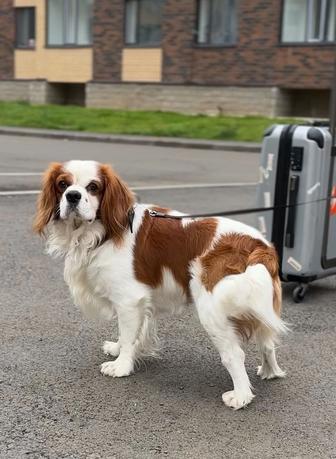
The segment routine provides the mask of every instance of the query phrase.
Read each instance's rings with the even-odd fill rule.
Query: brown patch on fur
[[[276,276],[273,280],[273,287],[274,295],[273,306],[274,310],[279,317],[280,317],[281,313],[282,303],[282,290],[281,281],[279,276]]]
[[[255,239],[247,235],[235,233],[234,234],[224,235],[218,240],[211,251],[205,256],[201,260],[203,270],[202,281],[207,290],[212,291],[215,285],[224,277],[228,275],[244,273],[248,265],[254,265],[260,263],[264,264],[272,277],[276,276],[278,272],[278,264],[276,252],[273,247],[268,246],[259,239]]]
[[[99,215],[106,232],[106,239],[112,239],[117,245],[122,242],[124,233],[128,226],[128,213],[134,204],[134,196],[131,190],[127,186],[113,170],[109,165],[100,165],[100,175],[103,185],[101,203],[100,201]]]
[[[72,179],[71,174],[64,174],[61,163],[51,163],[43,176],[41,193],[38,198],[37,207],[37,211],[33,226],[34,231],[41,235],[44,231],[45,228],[57,210],[62,192],[59,188],[59,183],[63,180],[70,184]]]
[[[273,307],[276,313],[280,316],[281,306],[281,284],[278,273],[278,259],[276,251],[273,246],[268,246],[260,240],[251,237],[247,235],[237,234],[230,234],[222,236],[209,253],[201,258],[202,270],[202,282],[208,291],[212,291],[216,284],[226,276],[245,272],[247,267],[259,263],[264,265],[271,275],[273,283]],[[237,331],[244,339],[249,339],[254,333],[260,325],[260,322],[254,318],[244,316],[231,319],[234,324]]]
[[[168,268],[172,273],[177,282],[181,285],[188,296],[189,294],[189,283],[190,279],[189,266],[190,261],[201,255],[208,249],[210,244],[214,237],[217,226],[217,221],[213,219],[194,220],[183,227],[181,220],[157,218],[151,217],[147,211],[144,216],[142,224],[137,234],[134,252],[134,266],[136,278],[140,281],[154,288],[159,286],[162,280],[162,272],[163,268]],[[153,207],[153,209],[161,212],[168,213],[168,209]]]

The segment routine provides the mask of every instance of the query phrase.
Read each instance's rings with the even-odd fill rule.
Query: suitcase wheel
[[[300,284],[296,286],[293,291],[293,299],[295,303],[301,303],[304,299],[306,293],[308,289],[308,284]]]

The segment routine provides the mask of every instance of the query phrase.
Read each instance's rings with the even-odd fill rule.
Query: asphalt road
[[[99,347],[116,332],[114,325],[88,322],[73,305],[62,277],[62,263],[44,256],[42,242],[30,232],[36,196],[0,196],[0,445],[0,458],[79,458],[220,458],[336,458],[336,394],[335,385],[336,319],[335,278],[317,282],[311,288],[303,304],[292,303],[290,286],[285,286],[284,316],[293,329],[278,349],[279,361],[288,374],[286,379],[278,381],[261,381],[256,375],[257,357],[253,344],[248,347],[246,365],[257,396],[247,409],[234,412],[226,408],[221,400],[221,393],[231,388],[231,382],[208,338],[200,326],[193,310],[160,322],[160,333],[163,342],[162,359],[148,362],[131,377],[118,380],[102,377],[98,366],[106,359]],[[251,182],[257,181],[258,155],[148,147],[125,146],[6,137],[0,136],[0,190],[37,189],[39,176],[17,177],[1,176],[3,172],[41,172],[48,162],[74,158],[93,158],[112,163],[131,185]],[[217,188],[156,190],[138,193],[141,200],[167,205],[186,211],[213,211],[253,205],[255,188],[251,186]]]

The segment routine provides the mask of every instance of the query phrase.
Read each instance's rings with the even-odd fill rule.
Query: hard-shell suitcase
[[[336,195],[336,175],[334,157],[335,148],[332,148],[332,135],[327,127],[292,125],[274,125],[266,131],[262,146],[260,170],[260,178],[257,194],[257,207],[272,208],[257,215],[257,224],[262,233],[274,244],[278,252],[281,276],[282,280],[300,283],[293,291],[294,301],[302,301],[308,284],[316,279],[336,274],[336,199],[330,199],[331,195]]]

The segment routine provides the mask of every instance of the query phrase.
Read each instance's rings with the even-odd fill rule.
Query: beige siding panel
[[[129,82],[161,82],[162,76],[162,49],[138,49],[140,48],[132,49],[123,49],[122,60],[122,81]]]
[[[46,79],[51,82],[60,82],[83,83],[92,80],[93,60],[93,53],[91,48],[56,49],[51,49],[45,48],[46,39],[45,35],[46,31],[46,25],[45,0],[15,0],[15,6],[36,6],[36,46],[35,50],[15,50],[15,79]]]
[[[41,6],[44,2],[46,0],[15,0],[14,2],[14,6],[17,7],[26,7]]]
[[[92,78],[92,49],[67,50],[55,49],[47,49],[49,50],[31,51],[15,50],[15,79],[46,79],[51,82],[67,82],[78,83],[90,81]]]

